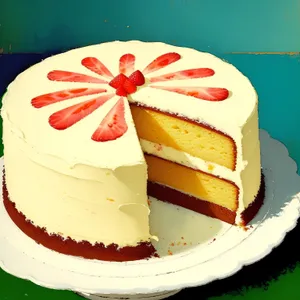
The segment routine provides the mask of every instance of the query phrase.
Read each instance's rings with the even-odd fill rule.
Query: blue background
[[[50,0],[0,0],[0,46],[4,51],[23,52],[36,52],[54,50],[60,50],[110,40],[119,40],[138,39],[148,41],[164,41],[174,44],[209,50],[226,52],[255,51],[300,51],[300,0],[149,0]]]

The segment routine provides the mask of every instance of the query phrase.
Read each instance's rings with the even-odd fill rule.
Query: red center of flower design
[[[128,95],[136,92],[138,86],[143,86],[145,82],[145,78],[143,74],[138,70],[134,72],[128,77],[122,73],[120,74],[110,81],[109,85],[114,88],[116,89],[116,94],[120,96],[128,96]]]
[[[84,96],[98,95],[91,99],[83,101],[77,104],[69,106],[50,115],[49,120],[50,126],[58,130],[64,130],[74,125],[114,98],[116,95],[120,97],[101,122],[96,130],[91,135],[92,140],[99,142],[104,142],[114,140],[124,135],[128,129],[125,116],[125,97],[136,92],[139,86],[145,88],[146,78],[147,75],[147,88],[153,88],[184,95],[207,101],[222,101],[228,98],[229,94],[228,90],[224,88],[214,87],[190,86],[168,86],[154,85],[154,83],[169,81],[189,80],[214,76],[214,70],[207,68],[199,68],[184,70],[153,77],[148,77],[152,73],[162,69],[178,61],[182,57],[177,53],[171,52],[161,55],[155,59],[141,71],[135,69],[135,56],[132,54],[126,54],[121,57],[119,61],[119,74],[115,77],[108,69],[98,58],[92,57],[86,57],[81,62],[82,66],[101,77],[96,77],[84,74],[68,71],[56,70],[49,72],[47,76],[49,80],[60,82],[71,82],[95,84],[102,86],[96,88],[88,87],[72,88],[49,93],[33,98],[31,102],[32,106],[38,109],[63,101]],[[114,93],[107,93],[106,84],[112,87],[117,91]]]

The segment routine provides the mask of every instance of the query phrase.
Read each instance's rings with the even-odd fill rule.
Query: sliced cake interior
[[[148,194],[164,201],[170,202],[209,216],[218,218],[232,224],[239,223],[244,225],[250,221],[251,217],[247,216],[247,222],[238,215],[239,199],[244,202],[242,212],[257,198],[260,184],[260,155],[258,139],[258,135],[255,136],[256,140],[252,151],[245,153],[250,156],[250,163],[241,171],[236,171],[237,153],[237,147],[232,138],[206,125],[174,115],[139,105],[131,105],[131,110],[148,166]],[[251,129],[257,130],[256,114],[254,114]],[[243,187],[246,193],[241,195],[239,185]],[[253,141],[253,137],[248,135],[247,138]],[[242,180],[236,180],[240,175]],[[262,201],[262,195],[257,201]],[[248,183],[254,181],[254,184]]]
[[[154,143],[166,146],[183,152],[202,159],[208,161],[224,166],[232,170],[234,170],[236,166],[236,146],[232,138],[220,132],[202,124],[198,124],[195,121],[172,115],[168,113],[136,105],[131,105],[131,110],[138,134],[141,139]]]

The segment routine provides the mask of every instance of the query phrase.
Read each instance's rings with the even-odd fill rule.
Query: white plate
[[[262,157],[262,165],[266,183],[266,194],[265,203],[247,231],[211,218],[168,204],[152,199],[151,216],[152,233],[159,236],[160,241],[156,246],[162,258],[135,262],[119,263],[95,261],[68,256],[57,253],[38,245],[19,230],[9,218],[1,201],[0,210],[0,266],[6,271],[18,277],[30,280],[39,285],[55,289],[66,289],[84,293],[84,297],[90,294],[112,294],[125,295],[158,293],[147,299],[161,299],[183,288],[202,285],[217,279],[225,278],[235,273],[244,266],[259,260],[271,252],[273,248],[282,242],[287,232],[294,228],[299,217],[300,199],[300,178],[296,172],[297,167],[294,161],[289,157],[288,152],[284,145],[270,137],[267,132],[260,130]],[[167,255],[170,250],[174,255]]]

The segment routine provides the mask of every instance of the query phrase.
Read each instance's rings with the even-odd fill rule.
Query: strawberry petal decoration
[[[126,79],[122,86],[123,86],[127,93],[127,94],[131,94],[136,92],[137,88],[135,84],[129,79]]]
[[[31,104],[36,108],[41,108],[45,106],[59,102],[66,100],[83,96],[92,95],[106,92],[108,90],[101,88],[96,89],[90,88],[76,88],[74,89],[64,90],[46,94],[36,97],[31,100]]]
[[[109,95],[104,95],[97,98],[86,101],[80,103],[66,108],[56,112],[49,117],[49,124],[54,128],[58,130],[64,130],[70,127],[76,123],[89,115],[105,103],[115,95],[113,94],[107,94]]]
[[[177,87],[157,86],[150,86],[153,88],[164,90],[177,93],[188,96],[191,96],[202,100],[213,101],[222,101],[228,98],[229,94],[229,92],[227,89],[223,88],[200,87]]]
[[[110,110],[92,136],[92,140],[99,142],[105,142],[115,140],[125,134],[128,128],[125,118],[125,108],[124,99],[120,98],[113,108]]]
[[[163,68],[179,60],[182,57],[177,53],[167,53],[160,56],[153,61],[144,69],[142,73],[145,75]]]
[[[124,97],[136,92],[138,87],[142,87],[146,81],[145,76],[151,73],[162,69],[178,61],[181,57],[178,53],[170,52],[159,56],[146,66],[142,73],[140,70],[135,70],[135,63],[136,59],[134,55],[129,53],[120,57],[119,62],[119,74],[115,77],[104,64],[100,60],[95,57],[87,57],[81,60],[81,65],[93,72],[105,78],[106,80],[88,75],[74,72],[59,70],[54,70],[48,73],[47,77],[50,81],[63,82],[103,84],[107,84],[115,89],[115,93],[102,95],[79,103],[60,110],[52,114],[49,118],[49,123],[54,129],[61,130],[65,130],[85,118],[112,98],[115,94],[121,97],[112,109],[107,114],[93,134],[91,138],[93,141],[100,142],[112,141],[124,135],[128,129],[125,117],[125,108]],[[31,101],[32,106],[38,109],[55,103],[84,96],[100,94],[108,91],[102,88],[85,88],[76,88],[57,91],[35,97]],[[181,87],[149,85],[149,87],[209,101],[222,101],[229,97],[229,92],[226,88],[203,87]],[[214,70],[207,68],[197,68],[173,72],[148,78],[151,84],[158,82],[165,82],[175,80],[184,80],[209,77],[214,75]]]
[[[119,61],[119,72],[122,74],[126,74],[124,75],[129,76],[133,71],[134,73],[135,61],[135,56],[131,54],[126,54],[122,56]]]
[[[109,85],[114,88],[117,89],[121,87],[128,78],[124,74],[120,74],[118,75],[109,82]]]
[[[123,97],[127,97],[128,93],[124,87],[122,86],[118,87],[116,90],[116,94],[119,96]]]
[[[192,79],[209,77],[214,75],[215,74],[214,70],[213,70],[209,68],[198,68],[196,69],[192,69],[181,71],[171,73],[155,77],[150,78],[150,83],[166,81],[175,80],[181,80]]]
[[[111,79],[114,77],[112,74],[104,64],[96,58],[94,57],[87,57],[82,60],[82,65],[91,71],[106,78]]]
[[[86,75],[78,73],[71,72],[65,71],[55,70],[48,73],[47,78],[52,81],[71,82],[90,83],[96,83],[101,84],[106,83],[108,82],[102,79]]]
[[[145,84],[145,78],[143,74],[138,70],[134,72],[129,76],[130,81],[134,83],[137,86],[141,86]]]

